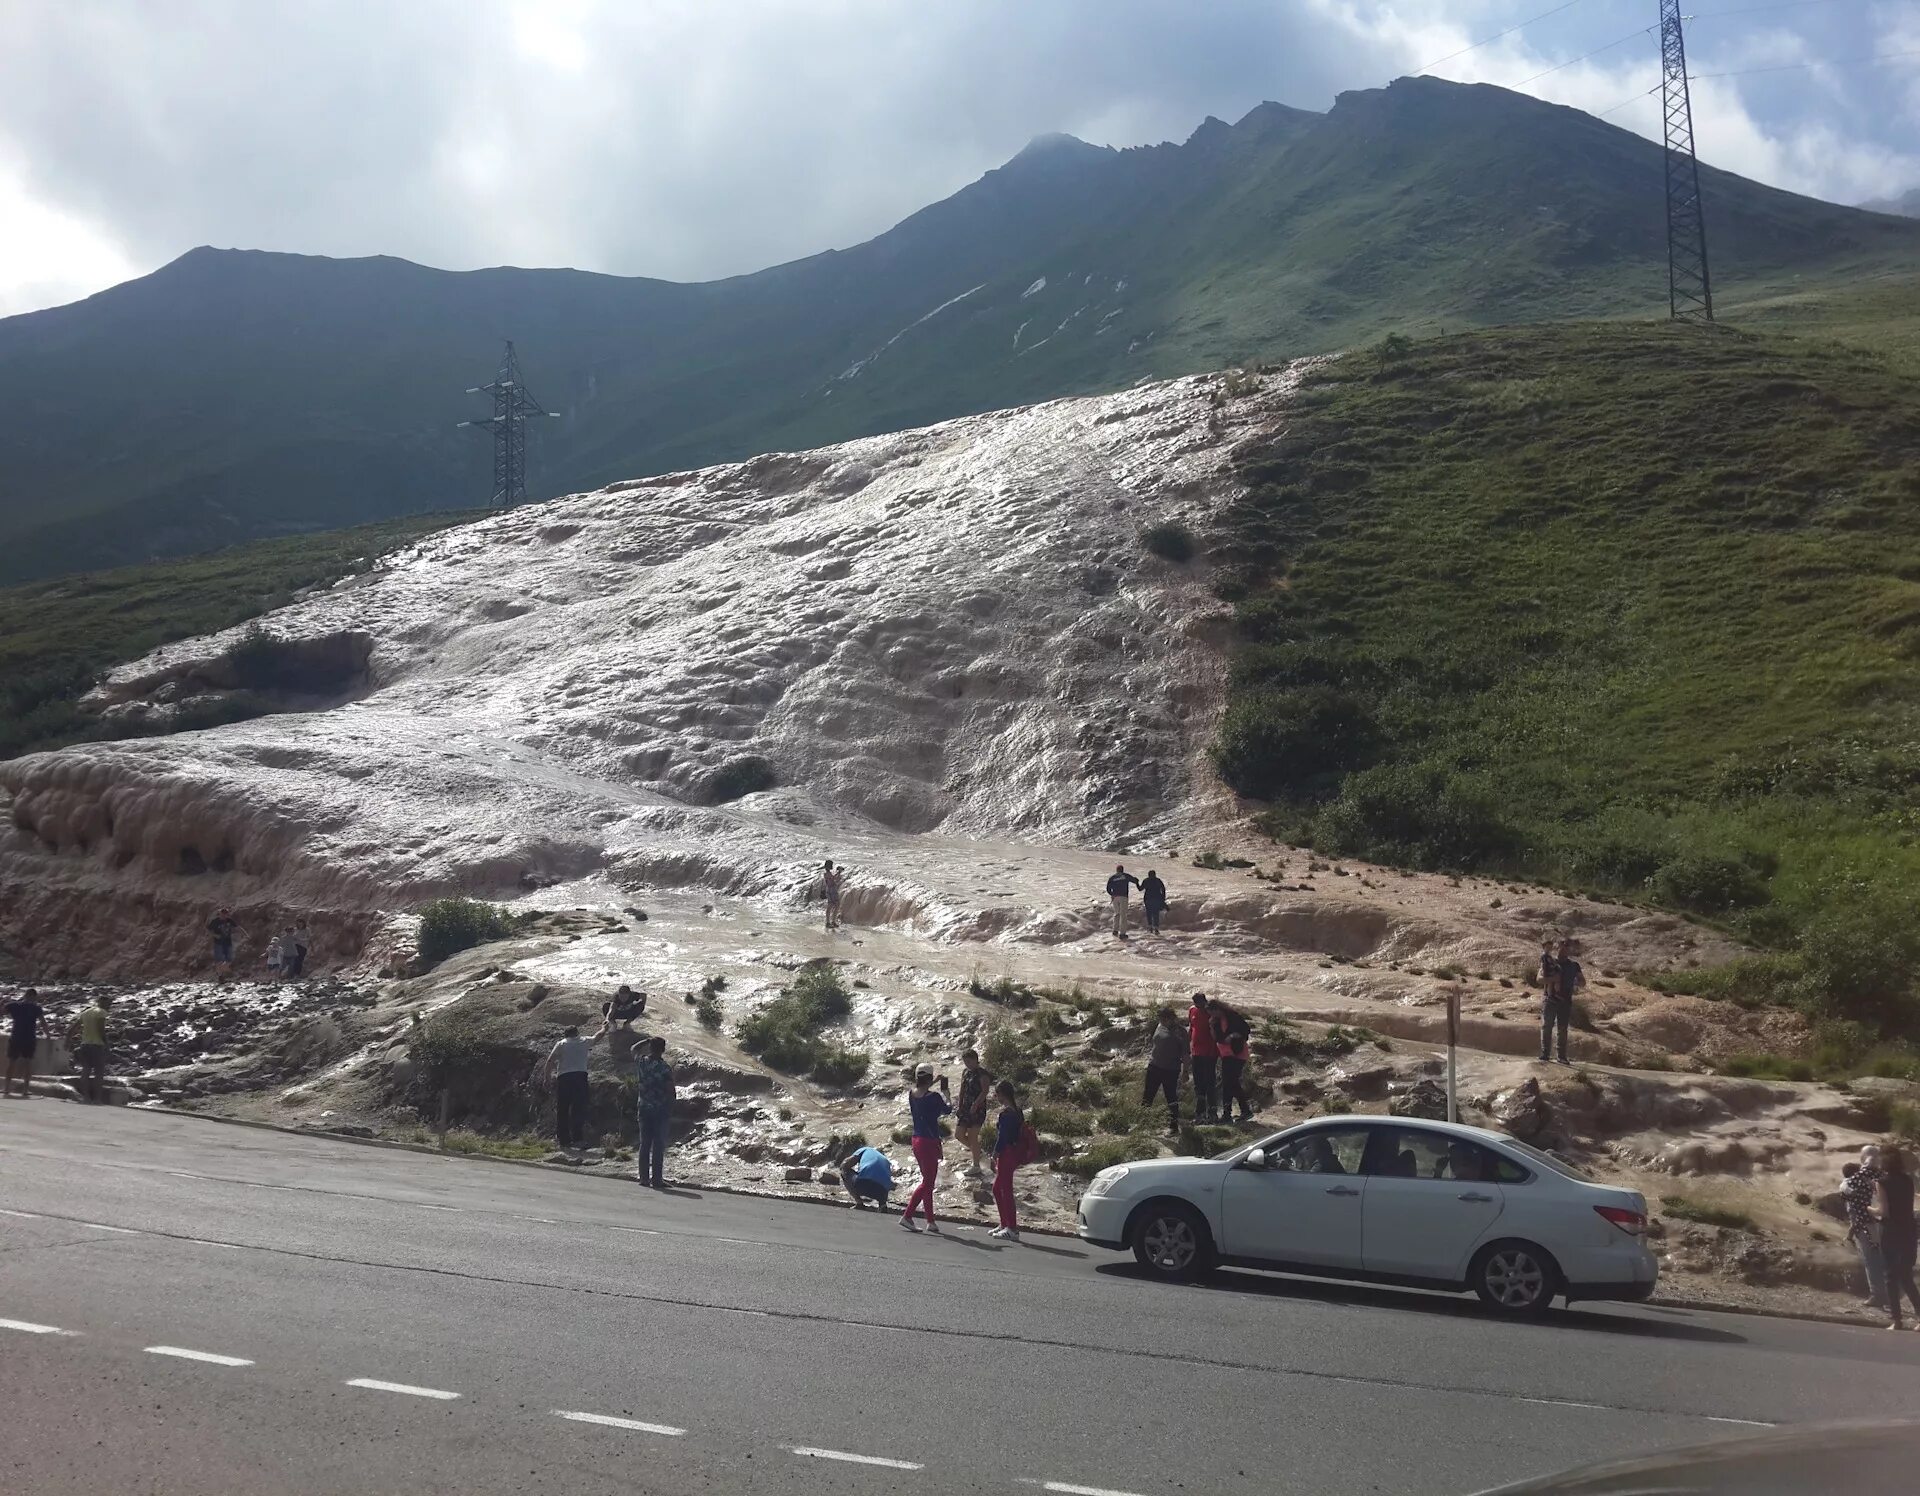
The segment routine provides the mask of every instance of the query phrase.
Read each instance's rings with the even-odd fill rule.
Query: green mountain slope
[[[1234,518],[1232,554],[1243,642],[1217,756],[1231,783],[1274,804],[1274,827],[1330,853],[1570,881],[1695,910],[1782,952],[1729,978],[1738,996],[1786,995],[1825,1015],[1920,1035],[1920,943],[1905,903],[1920,857],[1920,384],[1878,355],[1840,346],[1671,325],[1589,324],[1469,333],[1350,354],[1316,370],[1288,435],[1248,459],[1255,487]]]
[[[1184,144],[1118,151],[1048,136],[973,185],[864,244],[721,282],[685,285],[556,271],[441,272],[391,259],[343,261],[207,249],[80,304],[0,321],[0,400],[14,417],[0,433],[0,580],[472,502],[488,488],[485,440],[455,423],[479,410],[461,391],[489,376],[503,336],[517,339],[530,388],[563,417],[538,431],[529,488],[538,496],[774,448],[798,448],[962,413],[1234,362],[1333,349],[1391,330],[1654,311],[1665,304],[1659,149],[1583,114],[1494,89],[1416,79],[1341,97],[1325,116],[1265,104],[1232,127],[1210,119]],[[1710,171],[1706,187],[1723,308],[1875,275],[1911,275],[1920,260],[1920,224],[1803,199]]]

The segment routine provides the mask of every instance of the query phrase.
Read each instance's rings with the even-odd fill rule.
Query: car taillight
[[[1607,1206],[1594,1206],[1595,1212],[1609,1223],[1630,1235],[1638,1236],[1645,1232],[1647,1225],[1647,1217],[1643,1213],[1619,1207]]]

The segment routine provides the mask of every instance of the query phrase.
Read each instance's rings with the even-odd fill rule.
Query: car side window
[[[1322,1174],[1361,1174],[1371,1128],[1365,1127],[1319,1128],[1289,1140],[1268,1151],[1273,1168],[1296,1172]]]
[[[1377,1128],[1374,1146],[1367,1159],[1367,1171],[1374,1176],[1458,1182],[1519,1183],[1526,1181],[1528,1174],[1511,1160],[1477,1143],[1420,1127]]]

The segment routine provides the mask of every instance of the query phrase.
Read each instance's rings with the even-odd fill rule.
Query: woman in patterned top
[[[1870,1306],[1883,1309],[1887,1306],[1886,1279],[1879,1239],[1879,1224],[1871,1210],[1879,1178],[1879,1150],[1872,1144],[1862,1148],[1859,1162],[1847,1164],[1843,1169],[1842,1195],[1849,1223],[1848,1237],[1856,1246],[1867,1281],[1868,1297],[1864,1302]]]

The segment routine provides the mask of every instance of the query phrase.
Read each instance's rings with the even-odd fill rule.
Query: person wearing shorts
[[[982,1173],[980,1130],[986,1122],[993,1078],[983,1067],[975,1050],[967,1049],[961,1056],[963,1071],[955,1107],[955,1136],[968,1150],[970,1161],[965,1173],[976,1178]]]
[[[829,932],[840,928],[840,916],[844,871],[836,868],[830,859],[823,864],[822,881],[826,907],[825,927]]]
[[[4,1008],[9,1024],[4,1094],[11,1098],[16,1074],[20,1077],[22,1099],[30,1096],[31,1080],[40,1027],[45,1015],[35,990],[29,988],[22,997],[9,1001]]]

